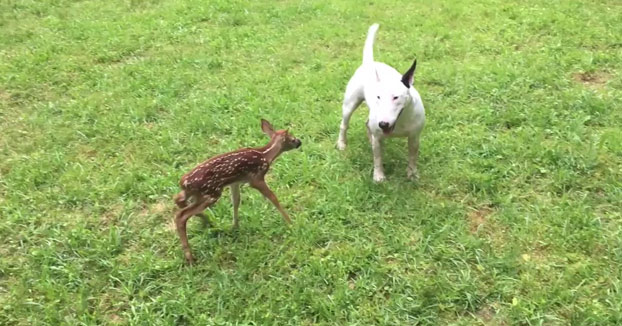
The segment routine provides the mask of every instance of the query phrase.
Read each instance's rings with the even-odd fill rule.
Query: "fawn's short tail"
[[[187,201],[186,192],[182,190],[182,191],[177,194],[173,196],[173,198],[176,204],[179,208],[183,208],[187,206]]]

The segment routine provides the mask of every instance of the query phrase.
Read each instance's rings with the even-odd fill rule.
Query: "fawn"
[[[282,153],[300,147],[302,142],[293,136],[286,130],[275,131],[269,122],[262,118],[261,123],[262,131],[270,137],[269,143],[263,147],[255,148],[245,148],[213,157],[205,161],[183,176],[180,181],[181,192],[174,196],[175,202],[180,209],[176,214],[175,220],[178,233],[180,237],[185,257],[189,265],[194,262],[187,238],[186,225],[189,218],[196,215],[202,218],[205,225],[210,223],[202,212],[207,208],[217,202],[221,195],[224,187],[230,186],[233,205],[233,228],[239,227],[238,209],[240,202],[240,185],[246,183],[261,192],[263,196],[270,200],[278,210],[287,224],[291,223],[289,216],[280,205],[278,199],[265,183],[264,176],[268,171],[272,162]]]

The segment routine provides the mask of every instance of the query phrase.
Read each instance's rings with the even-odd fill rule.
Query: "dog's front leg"
[[[347,131],[349,126],[349,122],[351,117],[353,113],[363,100],[358,98],[356,94],[351,94],[349,98],[347,92],[342,108],[342,122],[341,120],[339,135],[337,143],[337,148],[340,150],[345,150],[347,145]]]
[[[385,177],[382,164],[382,138],[372,133],[370,134],[373,156],[374,167],[373,176],[373,180],[376,182],[381,182],[385,180]]]
[[[418,177],[417,167],[417,163],[419,154],[419,136],[412,135],[408,137],[409,157],[407,172],[407,177],[410,179]]]

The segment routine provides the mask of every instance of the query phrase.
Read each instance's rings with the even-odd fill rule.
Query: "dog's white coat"
[[[402,75],[393,68],[383,63],[374,61],[373,54],[373,44],[379,25],[374,23],[369,29],[363,52],[363,63],[356,71],[347,84],[342,109],[342,119],[337,146],[340,150],[345,150],[347,140],[346,135],[351,115],[364,100],[369,108],[369,118],[367,124],[368,136],[372,146],[374,165],[373,178],[377,183],[385,180],[382,162],[382,141],[388,137],[408,137],[409,157],[407,176],[411,178],[417,176],[417,164],[420,139],[420,135],[425,123],[425,112],[420,95],[412,85],[414,76],[410,80],[408,89],[402,82]],[[381,122],[390,124],[389,132],[384,132],[380,127]]]

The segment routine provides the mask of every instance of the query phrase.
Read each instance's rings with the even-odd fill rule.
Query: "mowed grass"
[[[0,325],[620,325],[622,320],[622,6],[619,1],[349,1],[121,1],[2,1],[0,7]],[[366,107],[361,107],[352,120],[349,147],[344,153],[334,149],[341,113],[341,99],[347,81],[360,62],[366,28],[380,22],[375,58],[405,71],[415,55],[419,61],[415,84],[422,95],[428,117],[422,140],[418,182],[406,180],[406,140],[392,138],[385,147],[386,184],[371,182],[371,151],[365,136]],[[268,142],[260,129],[260,118],[269,119],[277,128],[287,127],[304,142],[302,149],[283,154],[274,165],[267,180],[295,222],[288,229],[277,212],[256,190],[242,189],[241,229],[231,231],[231,206],[227,192],[208,214],[217,225],[203,230],[198,220],[189,221],[190,242],[199,263],[186,268],[172,221],[178,178],[205,158],[244,146],[258,146]]]

